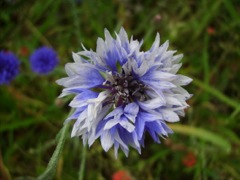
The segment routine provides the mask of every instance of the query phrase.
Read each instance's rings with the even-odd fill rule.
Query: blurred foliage
[[[81,51],[81,42],[87,48],[95,49],[97,37],[103,37],[103,31],[105,27],[111,32],[118,31],[121,26],[125,27],[129,35],[133,35],[138,40],[144,39],[143,50],[149,48],[154,39],[157,32],[161,33],[161,41],[170,40],[170,49],[177,49],[179,53],[184,53],[183,66],[180,72],[194,79],[193,83],[186,88],[194,95],[189,102],[191,107],[186,110],[186,115],[179,124],[172,127],[176,132],[160,144],[154,144],[150,138],[146,138],[146,146],[142,151],[142,156],[131,150],[128,159],[121,152],[118,159],[114,158],[112,150],[106,154],[97,141],[86,153],[85,179],[110,179],[115,171],[126,170],[134,179],[166,179],[240,179],[240,102],[240,45],[240,2],[236,0],[202,0],[198,1],[188,0],[159,1],[149,0],[144,1],[126,0],[101,1],[93,0],[70,0],[66,1],[56,0],[30,1],[24,0],[0,0],[0,49],[9,50],[17,54],[21,61],[21,73],[9,86],[0,86],[0,158],[0,177],[8,179],[9,173],[13,179],[20,177],[26,179],[31,176],[36,177],[44,171],[56,146],[56,136],[61,128],[67,115],[70,110],[68,106],[69,99],[56,99],[62,89],[54,82],[65,75],[64,64],[72,61],[71,52]],[[70,139],[70,132],[58,163],[55,179],[77,179],[80,167],[83,149],[81,140],[77,138]],[[52,46],[58,53],[61,61],[58,67],[48,76],[39,76],[31,72],[29,66],[29,56],[32,51],[42,45]],[[190,160],[188,154],[191,153]]]

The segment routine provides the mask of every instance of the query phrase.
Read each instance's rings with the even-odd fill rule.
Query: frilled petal
[[[71,101],[70,106],[73,107],[80,107],[88,105],[87,100],[92,99],[98,97],[98,93],[88,90],[86,90],[84,91],[79,94]]]
[[[106,121],[106,123],[104,127],[104,130],[106,130],[110,129],[118,124],[119,124],[119,119],[113,119]]]
[[[88,113],[87,115],[87,110],[84,110],[79,116],[77,119],[77,120],[74,124],[71,135],[71,137],[79,136],[82,135],[82,134],[87,132],[87,130],[86,125],[84,129],[85,122],[85,118],[86,120]]]
[[[141,140],[142,139],[145,128],[145,123],[148,122],[163,121],[163,117],[158,114],[154,114],[146,112],[140,112],[138,115],[137,119],[136,120],[136,132],[139,140]]]
[[[179,120],[179,116],[174,112],[170,110],[164,109],[163,109],[160,111],[165,121],[170,122],[178,122]]]
[[[160,143],[159,137],[158,134],[160,130],[159,123],[156,121],[152,121],[154,122],[149,122],[145,123],[145,126],[146,130],[151,136],[155,142]]]
[[[77,86],[73,87],[71,87],[63,89],[62,93],[58,96],[59,98],[72,94],[76,94],[80,93],[85,90],[85,88],[81,88]]]
[[[120,106],[116,108],[107,115],[104,119],[109,119],[107,118],[114,117],[115,119],[119,119],[120,117],[123,113],[123,108],[124,107]]]
[[[134,123],[135,122],[135,118],[136,118],[139,111],[139,106],[135,103],[131,103],[127,105],[126,105],[124,109],[124,114],[128,119]]]
[[[72,52],[72,56],[74,61],[77,63],[88,63],[88,61],[82,57],[80,56],[76,53]],[[68,73],[72,74],[71,73],[73,72],[69,71],[67,72],[65,72],[69,75]]]
[[[159,90],[166,90],[176,87],[176,85],[171,82],[167,81],[162,81],[146,80],[142,80],[144,83],[148,85],[154,89]]]
[[[128,36],[125,30],[123,29],[125,28],[121,28],[118,35],[116,32],[117,39],[120,45],[124,48],[127,53],[130,53],[130,49],[129,44]]]
[[[123,64],[127,61],[128,57],[127,52],[121,47],[121,43],[112,38],[108,30],[105,29],[105,36],[106,40],[104,41],[103,39],[99,38],[98,37],[97,44],[97,53],[101,59],[103,63],[113,71],[117,71],[117,63]]]
[[[155,109],[160,107],[166,104],[166,103],[167,102],[160,97],[156,97],[158,98],[151,99],[143,102],[139,102],[139,106],[143,109],[146,110],[146,111]]]
[[[133,131],[135,128],[135,126],[129,122],[127,118],[124,117],[123,116],[119,122],[120,125],[129,132],[133,132]]]
[[[120,135],[121,133],[121,138],[124,143],[131,146],[136,149],[140,151],[140,146],[139,142],[137,138],[136,132],[129,132],[125,129],[123,128],[119,128],[118,131]]]
[[[61,85],[65,87],[70,87],[77,86],[80,88],[91,88],[100,85],[102,85],[104,81],[104,79],[99,72],[99,71],[95,69],[92,65],[86,64],[77,65],[77,63],[75,67],[71,62],[71,64],[67,64],[66,67],[72,69],[73,73],[74,71],[74,76],[72,72],[71,76],[67,77],[68,78],[63,78],[57,81],[58,84]]]
[[[167,96],[166,99],[166,104],[168,105],[175,106],[179,106],[177,107],[184,105],[185,100],[184,102],[180,101],[182,100],[176,97],[171,96]]]
[[[136,131],[138,139],[139,140],[141,140],[142,139],[145,127],[145,120],[146,120],[144,116],[142,117],[140,114],[138,118],[137,118],[135,123]]]
[[[173,82],[174,84],[182,86],[188,85],[192,80],[192,79],[186,76],[182,75],[178,75],[177,77]]]
[[[158,32],[155,39],[155,41],[153,43],[152,48],[151,46],[150,51],[154,51],[155,49],[159,47],[160,43],[160,36]]]
[[[173,57],[172,62],[175,64],[180,62],[183,57],[183,54],[179,54],[174,56]]]
[[[100,141],[101,139],[101,144],[104,150],[107,151],[111,148],[114,142],[114,140],[112,134],[108,131],[104,131],[101,136]]]
[[[155,71],[146,73],[145,75],[140,78],[143,81],[171,81],[177,78],[178,77],[174,74],[172,74],[167,72],[157,71],[157,70]]]
[[[74,119],[78,119],[78,118],[82,112],[86,109],[86,106],[82,106],[84,107],[77,108],[74,113],[73,113],[66,119],[64,123],[68,123],[70,121]]]

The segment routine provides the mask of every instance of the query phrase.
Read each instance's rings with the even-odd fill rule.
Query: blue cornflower
[[[30,62],[32,71],[39,74],[47,74],[51,72],[56,66],[57,65],[59,60],[58,61],[57,53],[51,48],[44,46],[35,50],[32,54],[30,58]]]
[[[5,84],[9,84],[19,73],[19,67],[20,63],[18,59],[12,52],[6,51],[0,51],[0,85]]]
[[[67,63],[65,69],[68,77],[58,80],[57,83],[65,87],[60,97],[75,93],[75,98],[71,101],[70,106],[76,110],[65,122],[76,119],[71,136],[81,136],[83,140],[84,144],[91,146],[96,139],[100,138],[101,144],[104,150],[108,151],[113,145],[116,157],[120,147],[127,157],[129,150],[129,145],[141,152],[141,145],[143,148],[145,134],[148,132],[155,142],[160,143],[159,137],[166,136],[173,131],[167,126],[166,122],[175,122],[179,121],[179,116],[184,116],[184,109],[188,106],[186,102],[191,96],[188,92],[181,87],[190,83],[191,79],[185,76],[176,74],[182,64],[179,63],[183,55],[172,55],[177,51],[168,51],[168,41],[160,46],[160,37],[158,33],[152,46],[148,51],[139,51],[143,41],[139,42],[133,38],[129,41],[127,34],[122,27],[115,40],[105,28],[105,42],[102,38],[98,38],[96,52],[89,50],[83,47],[84,50],[73,54],[74,63]]]

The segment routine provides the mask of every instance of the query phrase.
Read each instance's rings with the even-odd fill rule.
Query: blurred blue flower
[[[12,52],[6,51],[0,51],[0,85],[5,84],[9,84],[19,73],[19,67],[20,63],[18,59]]]
[[[30,58],[30,62],[32,71],[39,74],[47,74],[51,72],[56,66],[57,65],[59,60],[58,61],[57,53],[51,48],[44,46],[35,50],[32,54]]]
[[[89,50],[83,47],[84,51],[73,53],[73,58],[75,62],[66,64],[65,70],[68,76],[57,81],[58,84],[65,87],[60,97],[75,93],[75,98],[71,101],[70,106],[76,110],[65,122],[76,119],[71,136],[81,136],[83,140],[84,144],[91,146],[96,139],[100,138],[101,144],[104,150],[108,151],[113,145],[116,157],[120,147],[127,157],[130,145],[141,153],[141,145],[143,148],[145,134],[148,132],[155,142],[160,143],[159,137],[169,136],[167,135],[173,131],[167,126],[166,122],[175,122],[179,121],[179,116],[184,116],[184,109],[188,106],[186,102],[191,96],[186,90],[181,87],[190,83],[191,79],[185,76],[176,74],[182,64],[179,63],[183,55],[172,55],[177,51],[167,51],[169,45],[168,41],[160,46],[160,37],[158,33],[151,48],[147,51],[139,51],[143,41],[140,42],[131,38],[129,42],[127,34],[122,27],[115,40],[105,28],[105,42],[102,38],[98,38],[96,52]]]

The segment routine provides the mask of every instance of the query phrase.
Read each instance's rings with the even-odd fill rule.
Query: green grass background
[[[170,39],[170,48],[184,54],[183,63],[180,73],[193,78],[193,82],[185,88],[194,95],[188,102],[191,107],[186,110],[186,115],[179,123],[171,125],[175,133],[160,144],[155,144],[150,138],[146,139],[146,146],[142,151],[142,155],[131,149],[128,159],[120,152],[118,159],[114,158],[112,149],[106,154],[102,149],[99,142],[95,142],[93,146],[84,153],[81,138],[70,138],[70,130],[69,128],[65,145],[57,163],[55,179],[71,180],[78,179],[82,160],[84,154],[86,162],[83,179],[111,179],[113,173],[119,170],[126,170],[133,179],[165,180],[176,179],[240,179],[240,57],[240,0],[201,0],[197,1],[189,0],[156,1],[152,0],[139,1],[117,0],[110,1],[98,0],[39,0],[35,1],[19,0],[0,0],[0,49],[7,49],[17,54],[21,61],[21,74],[8,86],[0,86],[0,179],[26,179],[39,176],[46,168],[49,160],[56,146],[56,136],[63,125],[64,121],[70,110],[68,106],[70,98],[56,99],[63,89],[54,82],[65,75],[64,64],[72,61],[71,52],[77,52],[81,50],[81,42],[87,48],[95,49],[97,37],[103,37],[104,27],[114,34],[122,25],[130,35],[139,40],[144,39],[142,50],[147,50],[151,45],[158,31],[161,36],[161,43]],[[60,60],[58,67],[48,76],[40,76],[31,72],[29,65],[29,56],[33,50],[43,45],[51,46],[58,52]],[[183,160],[188,153],[194,153],[196,162],[191,168],[184,165]],[[26,54],[21,53],[23,46],[30,51]]]

